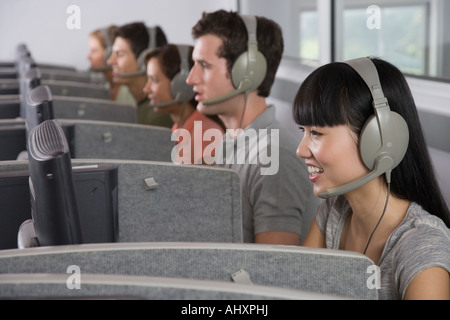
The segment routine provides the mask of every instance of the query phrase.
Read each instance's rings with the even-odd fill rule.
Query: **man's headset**
[[[146,73],[146,69],[145,58],[147,54],[147,53],[156,48],[157,29],[156,27],[150,27],[152,28],[147,28],[147,30],[149,38],[149,42],[147,48],[140,53],[137,59],[138,69],[138,71],[134,72],[117,74],[117,77],[121,78],[125,78],[138,76],[147,74]]]
[[[112,39],[110,35],[109,28],[105,28],[107,29],[102,29],[103,34],[104,34],[106,45],[104,61],[105,61],[105,64],[112,54],[113,39]],[[111,66],[107,66],[110,67],[111,69]]]
[[[193,90],[193,86],[186,83],[186,81],[190,71],[189,60],[191,56],[190,49],[189,45],[177,45],[178,50],[180,57],[180,72],[175,75],[171,81],[171,94],[174,98],[173,100],[156,104],[150,104],[150,107],[156,108],[169,106],[181,102],[185,103],[193,99],[195,94]]]
[[[242,53],[234,63],[233,65],[231,74],[232,78],[232,82],[235,88],[232,92],[219,97],[206,100],[202,102],[205,105],[210,105],[222,102],[244,92],[247,94],[251,91],[257,89],[258,87],[263,81],[266,75],[267,67],[267,63],[263,54],[258,50],[257,33],[257,20],[255,16],[247,16],[245,15],[241,17],[245,24],[248,35],[248,47],[246,52]]]
[[[374,114],[367,121],[364,126],[360,135],[359,144],[359,151],[364,164],[372,171],[361,178],[344,185],[329,189],[321,193],[320,197],[324,199],[344,194],[357,188],[386,173],[387,182],[390,183],[392,170],[397,167],[404,157],[408,148],[409,140],[409,131],[405,120],[397,113],[390,110],[389,103],[383,92],[376,67],[369,58],[360,58],[344,62],[352,67],[361,77],[370,89],[373,99]]]

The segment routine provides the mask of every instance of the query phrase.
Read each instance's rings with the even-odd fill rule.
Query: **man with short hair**
[[[281,60],[284,47],[281,28],[273,21],[263,17],[244,18],[235,12],[219,11],[204,14],[192,29],[192,33],[195,43],[193,54],[194,65],[187,80],[195,88],[198,111],[210,115],[218,115],[227,129],[222,150],[226,150],[224,159],[216,158],[216,163],[237,171],[241,178],[244,242],[296,245],[305,237],[316,211],[319,201],[313,194],[305,163],[296,156],[297,142],[275,117],[275,107],[266,103],[278,67]],[[270,154],[272,158],[271,169],[262,159]],[[262,56],[255,52],[255,41],[258,49]],[[245,155],[245,162],[239,161],[241,155]],[[249,64],[251,71],[238,69],[246,69]],[[249,58],[240,56],[245,52]],[[248,60],[242,64],[240,59]]]

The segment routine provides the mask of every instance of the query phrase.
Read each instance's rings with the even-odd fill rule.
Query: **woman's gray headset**
[[[369,88],[373,98],[373,102],[374,114],[366,122],[360,135],[359,144],[359,152],[364,163],[371,171],[370,173],[361,178],[351,182],[345,185],[326,190],[319,196],[322,198],[328,198],[346,193],[355,189],[369,182],[382,174],[386,174],[387,183],[390,183],[392,170],[397,167],[404,157],[408,148],[409,140],[409,130],[404,118],[397,113],[390,110],[389,103],[383,92],[378,73],[374,63],[368,58],[360,58],[344,62],[355,70],[361,77]]]

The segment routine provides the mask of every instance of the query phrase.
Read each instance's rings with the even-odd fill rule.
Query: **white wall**
[[[36,62],[66,64],[74,66],[81,70],[87,69],[89,65],[87,58],[88,50],[88,36],[91,31],[113,24],[121,25],[127,23],[137,21],[143,21],[149,26],[160,25],[165,32],[169,42],[180,43],[192,43],[191,28],[199,19],[203,11],[214,11],[218,9],[237,10],[236,0],[38,0],[0,0],[0,61],[13,60],[16,45],[21,42],[27,44]],[[80,9],[80,29],[69,29],[66,24],[72,14],[66,12],[69,5],[77,5]]]

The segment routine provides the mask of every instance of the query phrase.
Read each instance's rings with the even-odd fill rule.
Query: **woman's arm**
[[[286,232],[280,232],[272,231],[270,232],[264,232],[256,235],[255,238],[255,243],[266,244],[291,245],[295,245],[298,246],[300,241],[300,236],[294,233]]]
[[[321,232],[317,224],[316,219],[314,219],[312,223],[309,231],[302,245],[303,246],[309,247],[326,248],[326,241],[325,237]]]
[[[450,276],[447,270],[439,267],[434,267],[425,270],[421,272],[416,276],[413,279],[406,290],[404,298],[406,300],[450,300]]]

